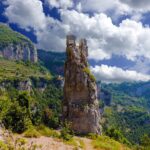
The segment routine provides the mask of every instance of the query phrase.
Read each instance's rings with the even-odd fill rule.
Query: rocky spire
[[[97,98],[97,88],[94,77],[91,73],[88,67],[87,57],[88,55],[88,51],[87,42],[85,39],[81,39],[78,46],[76,44],[76,37],[72,35],[68,35],[66,43],[67,45],[66,51],[67,55],[67,59],[65,65],[65,79],[64,90],[63,111],[63,118],[70,122],[71,124],[71,128],[77,133],[85,134],[90,133],[95,133],[99,134],[101,133],[100,128],[100,119],[99,106]]]

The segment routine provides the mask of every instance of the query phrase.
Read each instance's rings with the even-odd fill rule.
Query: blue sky
[[[28,0],[1,0],[0,5],[0,21],[7,24],[16,31],[20,32],[30,38],[35,43],[37,47],[48,51],[65,52],[65,38],[67,34],[73,34],[80,38],[86,38],[88,42],[89,52],[89,60],[91,65],[91,69],[97,79],[107,82],[137,81],[145,81],[150,80],[150,5],[150,0],[104,0],[106,1],[98,0]]]

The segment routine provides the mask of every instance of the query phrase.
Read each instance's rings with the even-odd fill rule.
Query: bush
[[[150,147],[150,137],[146,134],[141,138],[140,143],[141,145],[145,147]]]
[[[94,148],[98,149],[109,150],[120,150],[123,149],[128,150],[130,149],[122,145],[118,142],[114,140],[109,138],[110,137],[104,136],[99,136],[94,140],[92,142],[92,146],[93,144]]]
[[[39,132],[33,127],[30,128],[24,132],[24,136],[28,138],[34,138],[32,137],[37,138],[41,136]]]
[[[60,137],[66,141],[68,141],[72,139],[73,137],[73,132],[70,128],[70,124],[68,122],[64,122],[63,127],[61,130],[61,133]]]
[[[92,133],[90,133],[86,136],[91,139],[96,139],[98,136],[99,135]]]
[[[0,150],[8,150],[8,148],[6,144],[2,141],[0,141]]]
[[[22,133],[24,131],[28,128],[28,124],[30,121],[29,116],[27,111],[24,107],[20,107],[18,103],[19,102],[15,102],[11,105],[10,109],[6,115],[3,119],[3,122],[6,128],[8,129],[12,129],[13,133],[14,132]]]
[[[90,69],[86,67],[86,68],[83,69],[84,72],[87,73],[87,74],[90,78],[92,81],[96,81],[96,80],[95,76],[91,73]]]
[[[47,127],[43,125],[41,125],[36,128],[39,133],[44,136],[50,137],[54,137],[59,138],[60,136],[60,134],[56,131]]]
[[[125,144],[130,145],[132,144],[124,137],[120,131],[113,128],[111,128],[106,131],[106,135],[112,138],[113,138],[113,139]]]
[[[59,125],[59,117],[57,113],[55,112],[54,111],[54,110],[47,107],[47,108],[44,109],[43,118],[44,123],[50,127],[55,128],[56,129]]]

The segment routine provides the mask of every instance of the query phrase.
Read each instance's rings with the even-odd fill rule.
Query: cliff
[[[100,126],[100,121],[99,104],[97,98],[97,87],[96,85],[94,76],[90,73],[88,66],[87,58],[88,54],[88,49],[87,44],[85,39],[81,39],[79,43],[79,46],[76,45],[76,39],[74,36],[70,35],[71,36],[67,36],[67,49],[66,47],[67,55],[67,59],[65,63],[65,72],[64,70],[65,76],[64,92],[63,111],[63,118],[70,122],[71,122],[71,128],[77,133],[85,134],[90,133],[95,133],[99,134],[101,133]]]
[[[2,24],[0,24],[0,56],[11,60],[21,60],[26,61],[37,62],[37,50],[30,40],[21,34],[14,31],[7,26]]]

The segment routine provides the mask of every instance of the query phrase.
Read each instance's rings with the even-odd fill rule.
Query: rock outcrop
[[[0,24],[0,57],[2,57],[6,58],[10,60],[21,60],[26,61],[37,62],[38,57],[37,56],[37,50],[34,45],[28,38],[23,35],[19,33],[14,31],[6,25],[2,24]]]
[[[8,45],[0,49],[0,56],[6,58],[10,60],[17,60],[30,61],[35,63],[36,61],[37,63],[37,51],[34,45],[30,43],[26,42],[21,43],[15,44],[11,43]]]
[[[63,111],[63,119],[66,120],[71,123],[71,127],[74,131],[75,132],[81,134],[94,133],[99,134],[101,133],[100,124],[100,119],[99,104],[97,98],[97,88],[94,77],[90,72],[87,61],[88,51],[87,43],[85,39],[81,39],[78,46],[76,44],[76,37],[72,35],[68,35],[70,36],[67,36],[67,49],[66,47],[67,55],[67,59],[65,63],[65,79],[64,90]]]

